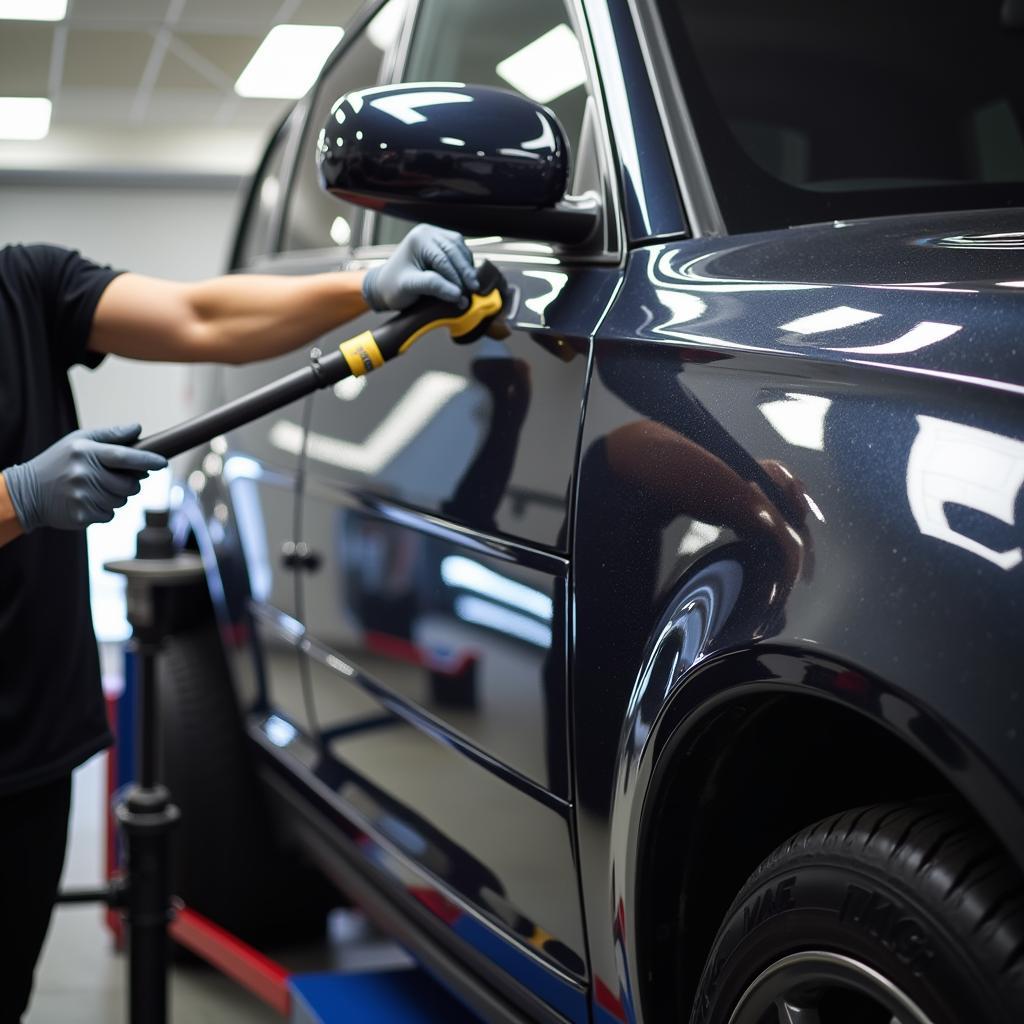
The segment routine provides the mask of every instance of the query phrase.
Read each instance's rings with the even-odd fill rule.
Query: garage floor
[[[115,951],[100,908],[88,905],[61,907],[56,910],[36,974],[35,990],[25,1024],[115,1024],[126,1019],[126,960]],[[220,1024],[278,1022],[282,1019],[255,998],[213,970],[199,965],[173,968],[171,987],[171,1021],[180,1024]],[[340,911],[331,917],[331,941],[315,948],[267,952],[294,971],[315,971],[333,969],[359,970],[409,965],[409,958],[402,950],[374,933],[352,912]],[[63,881],[65,887],[95,885],[102,881],[102,837],[105,800],[105,755],[99,755],[75,773],[69,846]]]

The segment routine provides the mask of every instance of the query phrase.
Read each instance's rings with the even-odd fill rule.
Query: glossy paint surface
[[[345,95],[335,104],[319,139],[317,160],[324,187],[345,197],[372,197],[399,202],[457,203],[461,205],[518,207],[533,209],[555,205],[565,193],[569,160],[568,146],[558,120],[545,108],[517,94],[494,88],[447,83],[417,83],[404,86],[363,90]]]
[[[588,364],[587,334],[611,300],[615,271],[581,269],[568,273],[534,257],[500,263],[512,289],[510,338],[464,347],[430,336],[365,386],[316,396],[308,435],[301,536],[322,557],[323,570],[305,575],[301,585],[307,664],[325,762],[342,779],[360,778],[386,796],[388,828],[408,838],[403,857],[486,924],[487,943],[515,975],[527,979],[541,962],[569,995],[557,1007],[578,1020],[583,1007],[572,994],[586,977],[582,921],[576,900],[566,718],[566,608],[569,499]],[[338,801],[349,807],[353,791],[338,784]]]
[[[806,695],[880,724],[961,791],[1024,863],[1024,696],[1020,692],[1024,543],[1024,212],[1017,210],[820,225],[743,237],[688,240],[668,152],[628,5],[591,2],[585,12],[601,71],[631,250],[622,265],[565,262],[551,246],[482,243],[512,284],[512,337],[464,348],[430,337],[369,381],[351,382],[230,436],[215,461],[200,455],[203,548],[252,737],[294,787],[355,839],[390,891],[411,895],[445,927],[452,949],[484,955],[496,971],[538,995],[555,1020],[643,1021],[637,881],[648,810],[677,745],[731,701],[755,693]],[[276,556],[285,541],[306,544],[313,560],[298,574]],[[332,270],[351,256],[281,261],[285,272]],[[238,394],[282,369],[229,370]],[[371,315],[320,341],[324,348],[374,323]]]
[[[249,713],[284,763],[298,748],[316,751],[315,775],[333,793],[331,805],[397,854],[381,862],[401,887],[441,893],[431,906],[461,906],[452,940],[473,943],[568,1019],[584,1020],[587,969],[577,886],[567,731],[568,554],[572,483],[589,362],[588,338],[611,301],[618,275],[614,268],[563,269],[548,256],[506,250],[487,254],[500,262],[511,286],[510,337],[459,347],[442,335],[425,338],[383,374],[316,394],[309,405],[283,410],[227,437],[199,496],[211,521],[221,515],[223,564],[246,568],[249,600],[239,633],[251,635],[258,658],[249,665],[243,643],[232,658]],[[287,542],[306,544],[306,569],[287,568],[280,551]],[[369,316],[320,341],[323,349],[375,321]],[[303,272],[330,268],[313,260],[280,268]]]
[[[1024,251],[1007,243],[1006,231],[1024,223],[1018,211],[814,227],[713,243],[680,242],[633,253],[621,295],[599,331],[583,439],[574,567],[576,623],[573,699],[583,883],[595,980],[614,993],[612,1017],[639,1018],[630,934],[644,788],[670,727],[714,701],[753,683],[830,696],[900,733],[957,781],[996,830],[1020,850],[1024,715],[1018,685],[1024,664],[1015,623],[1021,621],[1024,544]],[[735,651],[765,652],[762,658],[716,674],[704,667]]]

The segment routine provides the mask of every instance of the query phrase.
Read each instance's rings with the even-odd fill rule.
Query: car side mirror
[[[596,195],[566,196],[570,156],[564,132],[553,112],[515,93],[495,88],[454,83],[417,83],[366,89],[344,95],[334,105],[317,143],[317,162],[322,186],[342,200],[405,219],[427,222],[479,236],[490,234],[580,245],[595,235],[600,219],[600,201]]]

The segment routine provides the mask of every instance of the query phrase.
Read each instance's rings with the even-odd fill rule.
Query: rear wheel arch
[[[808,659],[802,654],[776,651],[771,681],[764,680],[763,659],[741,654],[726,656],[700,675],[714,697],[701,706],[681,694],[662,711],[651,732],[650,764],[633,852],[633,959],[646,1019],[658,1019],[669,1008],[678,1013],[695,991],[705,958],[723,916],[751,872],[784,839],[822,817],[861,804],[947,793],[971,809],[983,769],[949,734],[925,731],[934,748],[838,696],[844,685],[859,699],[858,685],[880,685],[862,675],[814,656],[813,686],[783,683],[782,663],[790,658],[792,674],[808,682]],[[996,839],[1007,834],[1007,820],[998,829],[970,810]]]

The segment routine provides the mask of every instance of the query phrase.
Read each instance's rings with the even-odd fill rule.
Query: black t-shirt
[[[85,532],[41,528],[0,547],[0,793],[29,788],[61,776],[110,743],[90,608]],[[0,470],[30,459],[79,425],[67,372],[74,363],[97,367],[103,356],[85,350],[100,294],[118,273],[83,259],[77,253],[51,246],[35,245],[0,248]]]

